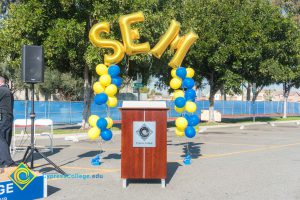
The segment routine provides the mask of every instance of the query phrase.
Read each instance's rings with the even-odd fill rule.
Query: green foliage
[[[62,98],[79,100],[83,98],[88,101],[90,95],[83,95],[83,87],[86,92],[90,92],[90,83],[98,78],[95,72],[95,66],[103,61],[104,54],[112,52],[108,49],[101,49],[93,47],[88,40],[88,33],[92,25],[100,21],[110,21],[111,31],[108,35],[103,33],[103,37],[117,40],[122,42],[118,20],[121,15],[141,11],[145,13],[145,22],[133,24],[133,28],[138,28],[141,36],[138,42],[149,42],[152,48],[167,29],[173,18],[182,23],[180,34],[183,35],[192,30],[200,36],[197,42],[192,46],[183,62],[183,66],[195,68],[196,73],[195,80],[200,86],[203,78],[207,79],[210,85],[212,97],[222,87],[226,93],[240,93],[240,87],[243,82],[255,83],[258,88],[275,83],[284,83],[290,86],[299,86],[299,28],[293,21],[299,14],[298,2],[293,0],[275,1],[280,7],[272,5],[269,0],[246,0],[242,1],[232,0],[188,0],[184,1],[168,0],[133,1],[105,0],[47,0],[43,1],[35,0],[26,0],[11,4],[4,20],[0,20],[0,60],[6,64],[9,73],[15,81],[17,87],[24,88],[25,84],[19,83],[20,66],[21,48],[23,44],[43,45],[45,49],[46,63],[46,83],[39,86],[39,90],[46,94],[59,92],[65,94]],[[157,85],[163,87],[169,84],[170,76],[170,69],[167,64],[175,53],[167,50],[160,60],[148,55],[125,56],[120,65],[123,77],[129,77],[128,82],[140,72],[143,76],[143,83],[146,84],[150,76],[156,76],[160,81]]]
[[[260,90],[265,86],[269,85],[275,82],[274,77],[278,70],[284,66],[295,67],[298,48],[297,43],[297,28],[292,23],[290,19],[284,16],[279,8],[272,5],[267,1],[258,0],[234,1],[236,0],[222,1],[216,1],[202,0],[197,4],[191,0],[185,2],[184,10],[185,28],[191,27],[197,32],[200,37],[196,44],[191,50],[186,60],[189,65],[196,66],[197,78],[204,76],[208,81],[211,87],[211,95],[215,94],[223,85],[233,89],[239,87],[243,80],[251,83],[255,83]],[[289,70],[283,69],[280,74],[286,74]],[[286,78],[290,80],[291,76]]]

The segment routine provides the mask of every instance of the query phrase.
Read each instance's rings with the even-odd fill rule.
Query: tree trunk
[[[220,90],[222,98],[222,100],[226,101],[227,100],[226,95],[226,93],[223,85]]]
[[[217,87],[211,80],[210,83],[210,89],[209,104],[209,122],[213,122],[215,121],[214,112],[214,105],[215,95],[219,89],[221,87]]]
[[[283,117],[281,118],[287,118],[287,103],[288,97],[284,96],[284,100],[283,113]]]
[[[215,121],[214,114],[214,103],[215,93],[212,92],[212,90],[210,90],[209,103],[209,122],[213,122]]]
[[[289,84],[285,83],[283,83],[283,91],[284,101],[283,112],[283,116],[281,117],[286,118],[287,118],[287,106],[288,98],[290,93],[291,87]]]
[[[252,97],[252,101],[256,101],[257,98],[259,93],[261,92],[264,87],[265,86],[260,86],[260,88],[258,89],[256,89],[256,92],[255,90]]]
[[[25,88],[25,100],[28,101],[29,99],[28,88]]]
[[[247,86],[246,90],[247,88],[246,99],[248,101],[250,101],[251,97],[251,90],[252,86],[249,82]]]
[[[47,92],[43,95],[45,95],[45,101],[49,101],[49,96],[50,96],[48,92]]]
[[[91,84],[89,73],[89,69],[87,65],[85,65],[84,70],[84,107],[82,115],[82,129],[85,129],[87,124],[88,118],[90,116],[91,112],[90,108],[91,106],[91,99],[92,95]]]
[[[36,100],[39,101],[40,99],[39,92],[37,90],[36,95]]]

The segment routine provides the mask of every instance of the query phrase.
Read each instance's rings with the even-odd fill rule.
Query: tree
[[[229,70],[233,64],[232,53],[229,47],[232,43],[232,37],[237,37],[233,35],[228,35],[231,28],[235,26],[236,21],[241,20],[239,12],[240,8],[238,8],[237,1],[217,1],[201,0],[196,6],[193,0],[185,1],[183,12],[183,21],[185,21],[184,29],[193,29],[200,37],[196,44],[192,47],[186,60],[187,65],[195,68],[196,72],[195,80],[201,81],[205,77],[210,85],[210,94],[209,98],[210,106],[209,108],[210,112],[209,120],[214,122],[214,96],[222,87],[226,86],[226,90],[229,91],[235,88],[239,88],[242,82],[239,78],[240,75]],[[236,34],[243,34],[241,31],[237,30]]]
[[[278,56],[280,65],[273,74],[274,78],[277,83],[282,83],[283,85],[284,107],[283,105],[283,118],[287,118],[287,102],[290,92],[292,87],[300,88],[300,74],[299,57],[300,53],[299,51],[300,45],[299,41],[300,35],[299,36],[300,18],[300,2],[295,0],[275,0],[274,3],[279,6],[283,10],[286,17],[284,20],[285,23],[280,27],[281,31],[283,29],[281,37],[286,38],[286,40],[280,44],[287,50],[285,51],[278,52]],[[295,24],[290,20],[294,20]]]
[[[266,66],[265,70],[271,72],[272,78],[276,83],[284,85],[283,86],[284,105],[283,110],[283,118],[287,118],[287,101],[292,87],[299,88],[300,86],[300,64],[299,60],[300,52],[300,31],[299,26],[297,26],[295,22],[290,18],[282,18],[282,23],[278,24],[277,29],[278,33],[278,37],[282,39],[277,43],[278,47],[276,50],[277,65],[273,65]]]
[[[157,42],[158,38],[163,34],[169,24],[170,20],[175,14],[173,7],[172,1],[152,1],[150,2],[139,0],[132,2],[114,0],[110,1],[100,0],[80,0],[76,1],[62,0],[47,0],[43,1],[33,0],[28,0],[15,3],[11,3],[6,17],[1,21],[0,40],[0,46],[5,48],[0,48],[0,58],[4,60],[9,66],[15,69],[20,69],[21,48],[23,44],[27,44],[44,45],[45,51],[46,67],[50,68],[49,72],[60,72],[58,79],[68,84],[71,76],[75,80],[83,81],[77,85],[83,85],[83,98],[84,102],[83,121],[83,128],[90,113],[90,108],[91,100],[93,96],[91,86],[92,82],[98,78],[95,72],[95,66],[103,61],[104,53],[112,53],[107,49],[98,49],[92,46],[88,39],[88,35],[89,31],[94,24],[100,21],[109,21],[111,24],[111,32],[103,37],[105,37],[121,41],[121,37],[118,22],[118,18],[122,15],[142,10],[145,14],[146,18],[146,22],[133,25],[139,29],[141,37],[139,42],[149,41],[153,45]],[[143,73],[143,83],[146,83],[151,74],[158,75],[167,72],[161,66],[167,66],[168,54],[161,60],[154,59],[148,55],[138,55],[129,57],[127,55],[120,64],[123,73],[130,79],[138,73]],[[45,79],[50,82],[38,88],[45,93],[53,92],[52,81],[52,77]],[[68,93],[73,95],[76,89]],[[76,87],[67,87],[71,90]],[[63,79],[64,76],[69,78]]]

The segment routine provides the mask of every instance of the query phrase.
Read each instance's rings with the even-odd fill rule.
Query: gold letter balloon
[[[119,23],[123,41],[125,49],[126,54],[131,55],[140,54],[149,52],[150,48],[150,46],[148,42],[140,44],[136,44],[132,41],[139,39],[139,33],[137,29],[132,30],[130,25],[137,22],[141,22],[144,21],[144,16],[142,12],[138,12],[130,14],[121,16],[119,20]]]
[[[170,83],[170,87],[175,90],[174,95],[174,108],[176,112],[181,113],[181,115],[176,121],[176,135],[191,138],[195,137],[197,127],[200,121],[198,115],[194,114],[197,110],[197,104],[195,103],[196,93],[194,89],[195,83],[193,77],[195,73],[194,69],[190,68],[186,68],[181,65],[189,49],[198,38],[197,34],[190,32],[183,36],[179,36],[180,26],[179,22],[172,20],[170,26],[154,47],[150,51],[150,46],[148,42],[140,43],[134,40],[139,40],[140,34],[137,29],[132,29],[131,25],[138,22],[143,22],[145,19],[143,12],[138,12],[130,14],[124,15],[119,18],[119,24],[122,37],[123,43],[115,40],[107,39],[102,38],[101,33],[110,34],[110,24],[107,22],[99,22],[92,27],[89,33],[90,42],[96,47],[113,49],[113,54],[104,54],[104,64],[97,64],[95,71],[100,76],[98,81],[93,84],[94,95],[94,100],[95,104],[103,106],[103,110],[107,110],[106,117],[100,117],[96,115],[91,115],[88,120],[91,127],[87,135],[93,140],[100,138],[105,141],[112,140],[112,131],[110,130],[113,125],[113,119],[109,117],[109,110],[104,107],[114,107],[118,105],[118,100],[116,96],[118,90],[122,84],[122,80],[120,76],[120,67],[116,64],[121,62],[125,54],[129,55],[133,55],[146,53],[150,53],[159,59],[169,46],[171,50],[177,50],[168,65],[173,68],[171,73],[172,77]]]
[[[124,55],[124,50],[123,45],[119,42],[114,40],[106,39],[102,39],[100,36],[101,33],[109,33],[110,31],[110,27],[108,22],[101,22],[99,23],[94,25],[91,29],[89,33],[89,38],[91,43],[95,46],[101,48],[109,48],[113,49],[114,53],[111,55],[104,55],[104,59],[105,65],[108,65],[118,63],[123,59]]]

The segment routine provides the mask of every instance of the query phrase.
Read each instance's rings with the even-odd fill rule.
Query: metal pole
[[[34,154],[33,156],[34,150],[34,133],[35,135],[34,126],[35,126],[34,123],[35,119],[34,104],[34,83],[32,83],[31,86],[31,111],[30,115],[31,121],[31,168],[35,167],[34,166]]]

